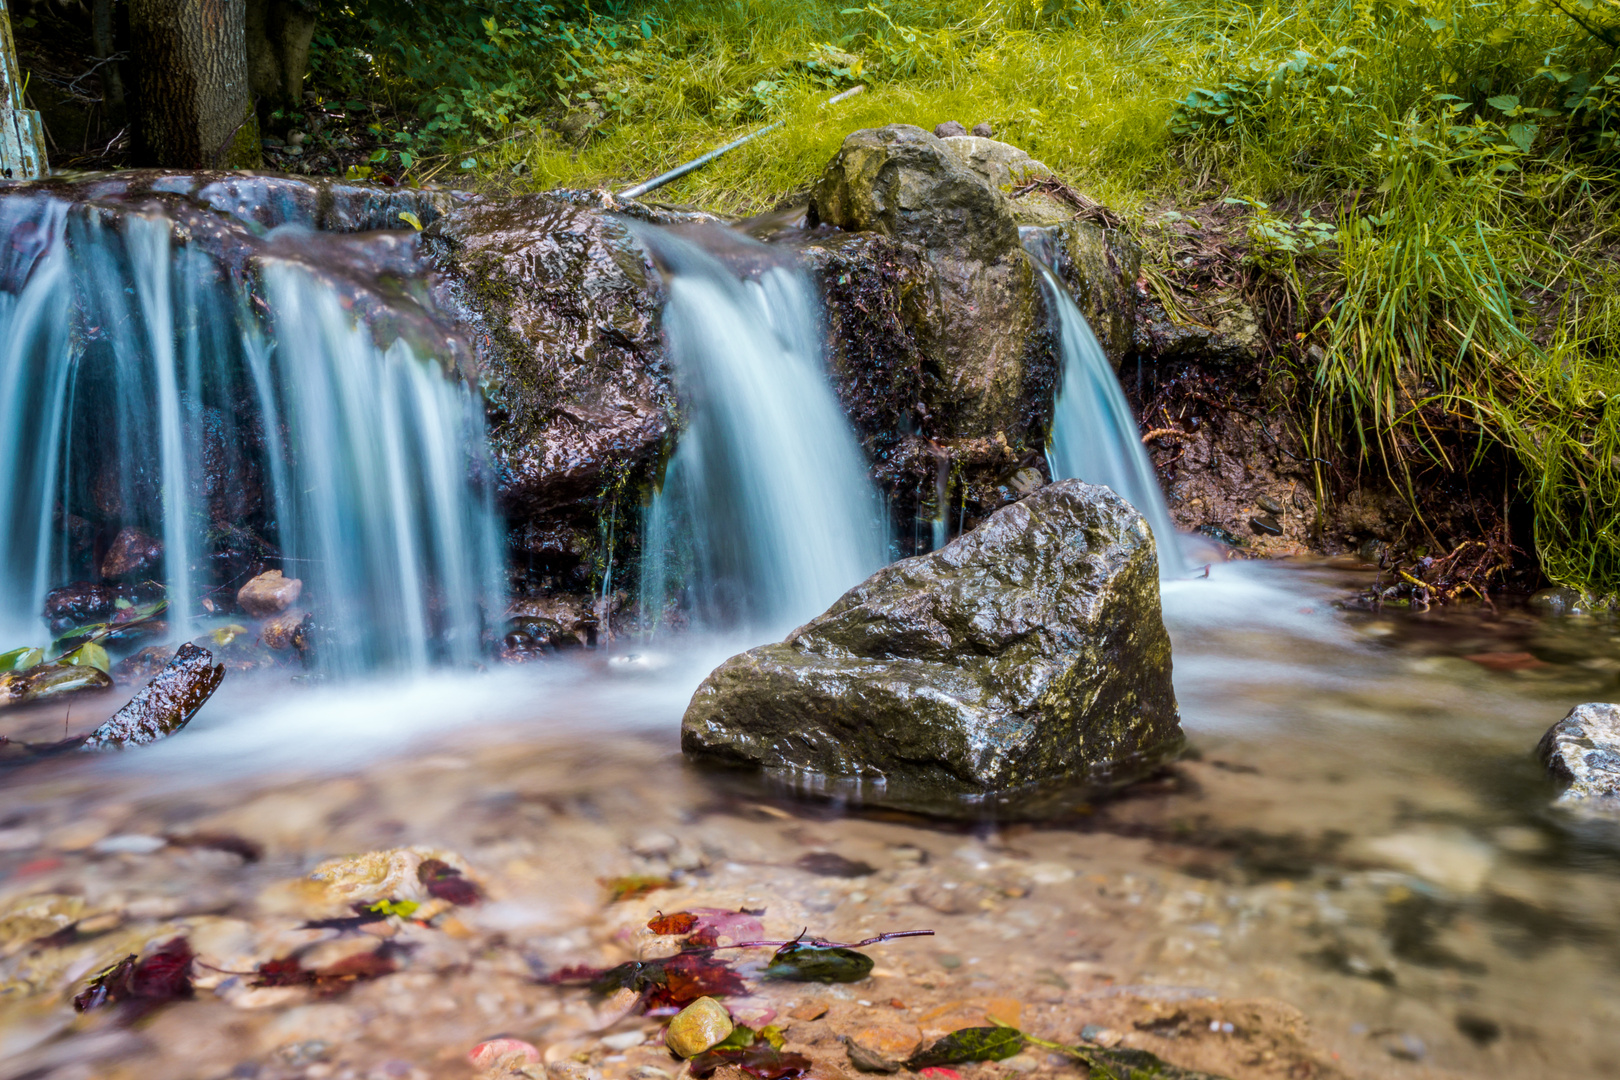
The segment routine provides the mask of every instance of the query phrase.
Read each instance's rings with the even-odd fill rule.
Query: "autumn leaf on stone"
[[[911,1056],[905,1063],[906,1067],[914,1071],[933,1066],[950,1065],[968,1062],[999,1061],[1016,1055],[1023,1048],[1024,1036],[1018,1029],[1006,1026],[964,1028],[949,1034]]]
[[[87,1012],[108,1004],[132,1002],[149,1006],[192,997],[191,967],[195,956],[186,938],[177,936],[142,958],[130,955],[94,975],[81,993],[74,998],[74,1008],[80,1012]]]
[[[670,958],[627,962],[608,969],[597,969],[583,966],[565,967],[551,974],[544,981],[551,984],[587,984],[594,993],[606,995],[621,989],[629,989],[646,995],[644,1002],[650,1010],[677,1009],[705,996],[726,996],[747,993],[747,986],[725,961],[705,952],[678,954]]]
[[[465,877],[460,870],[438,859],[430,858],[422,861],[418,869],[418,879],[431,897],[459,906],[466,906],[478,903],[482,898],[482,894],[476,883]]]
[[[661,912],[647,922],[647,928],[654,933],[661,935],[685,935],[696,929],[698,924],[698,916],[691,912],[679,912],[667,915]]]
[[[770,964],[761,974],[762,979],[808,982],[855,982],[868,976],[875,964],[871,957],[852,948],[823,946],[807,941],[794,941],[782,946],[772,957]]]
[[[763,925],[756,916],[761,913],[742,909],[696,908],[687,911],[666,915],[662,913],[648,922],[648,928],[655,933],[670,935],[688,935],[686,945],[695,948],[717,947],[723,939],[738,942],[763,933]]]

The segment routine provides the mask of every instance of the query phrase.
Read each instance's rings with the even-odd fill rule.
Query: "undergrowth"
[[[661,191],[659,197],[737,213],[759,211],[806,190],[851,129],[896,122],[984,121],[1123,216],[1152,253],[1154,229],[1170,216],[1184,222],[1212,204],[1244,207],[1250,266],[1289,294],[1295,316],[1277,363],[1311,390],[1299,402],[1301,429],[1409,485],[1427,461],[1462,470],[1489,439],[1507,445],[1524,465],[1542,565],[1551,579],[1602,595],[1620,592],[1620,419],[1609,403],[1620,390],[1620,318],[1616,166],[1620,163],[1620,0],[1311,0],[1283,5],[1213,0],[901,0],[855,7],[855,0],[696,0],[559,7],[518,0],[440,5],[430,27],[387,24],[386,12],[411,0],[356,0],[342,10],[373,14],[321,39],[318,80],[334,94],[410,99],[422,119],[400,145],[434,163],[413,175],[463,171],[489,187],[618,186],[650,176],[772,120],[785,126]],[[830,108],[825,99],[859,83],[867,92]]]

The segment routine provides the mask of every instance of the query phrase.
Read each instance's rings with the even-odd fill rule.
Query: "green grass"
[[[479,137],[504,140],[469,154],[483,182],[506,188],[617,187],[649,177],[776,118],[786,125],[658,193],[660,198],[735,213],[757,212],[808,189],[849,130],[888,123],[992,122],[999,137],[1024,147],[1085,192],[1123,213],[1150,250],[1161,211],[1246,200],[1253,269],[1293,293],[1304,315],[1282,368],[1308,386],[1302,428],[1406,482],[1429,459],[1460,467],[1457,425],[1507,445],[1524,465],[1543,567],[1552,579],[1603,595],[1620,593],[1620,421],[1609,403],[1620,390],[1620,220],[1616,209],[1620,89],[1608,0],[1564,0],[1595,34],[1555,7],[1526,0],[1313,0],[1288,6],[1215,0],[999,0],[891,3],[848,12],[853,0],[676,0],[615,6],[611,18],[576,10],[569,46],[545,57],[514,57],[514,82],[535,113]],[[857,80],[868,92],[828,109],[821,102]]]

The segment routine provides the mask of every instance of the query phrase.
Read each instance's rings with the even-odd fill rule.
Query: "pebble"
[[[1002,1068],[1021,1074],[1035,1072],[1040,1066],[1040,1062],[1032,1055],[1028,1053],[1020,1053],[999,1062]]]
[[[99,854],[151,854],[167,846],[167,840],[162,837],[142,834],[121,834],[103,838],[91,845],[91,850]]]
[[[804,1021],[814,1021],[819,1019],[829,1011],[829,1006],[823,1002],[807,1002],[792,1009],[788,1014],[792,1019]]]
[[[712,997],[702,997],[690,1004],[672,1019],[665,1037],[666,1046],[681,1058],[690,1058],[712,1047],[730,1035],[734,1028],[733,1021],[723,1005]]]
[[[530,1043],[513,1038],[496,1038],[480,1043],[469,1052],[468,1058],[474,1066],[481,1069],[490,1069],[502,1064],[517,1065],[538,1063],[541,1059],[540,1051]]]
[[[5,829],[0,829],[0,851],[17,851],[30,849],[38,846],[44,838],[38,829],[27,826]]]
[[[909,1024],[881,1024],[864,1027],[850,1036],[850,1041],[868,1053],[880,1058],[898,1061],[909,1057],[921,1044],[922,1036],[918,1026]]]
[[[664,1070],[650,1065],[640,1065],[630,1070],[628,1074],[628,1080],[671,1080],[671,1074]]]
[[[237,602],[247,614],[257,618],[262,618],[278,614],[287,609],[298,600],[302,589],[302,580],[294,578],[285,578],[280,570],[270,570],[251,579],[238,590]]]
[[[546,1065],[546,1074],[553,1080],[598,1080],[585,1064],[571,1058],[566,1058],[551,1062]]]
[[[621,1052],[640,1045],[646,1041],[646,1033],[638,1030],[618,1033],[603,1037],[601,1041],[607,1048],[616,1052]]]
[[[1122,1033],[1102,1025],[1088,1024],[1083,1027],[1079,1037],[1084,1041],[1108,1048],[1115,1046],[1122,1040]]]

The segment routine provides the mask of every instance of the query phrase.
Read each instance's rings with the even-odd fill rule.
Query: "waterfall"
[[[466,385],[446,375],[430,350],[401,338],[384,342],[327,270],[341,262],[319,246],[351,241],[287,226],[260,237],[224,215],[188,203],[150,201],[131,207],[12,197],[0,201],[0,220],[14,239],[0,260],[0,555],[0,647],[44,643],[39,614],[52,587],[99,579],[109,539],[133,529],[161,546],[159,556],[123,587],[166,598],[169,638],[188,640],[231,615],[235,591],[256,568],[270,564],[305,582],[302,600],[318,626],[317,662],[334,675],[418,667],[433,661],[470,662],[479,656],[483,614],[498,615],[500,558],[479,403]]]
[[[1171,521],[1166,501],[1138,432],[1138,426],[1113,369],[1093,331],[1067,289],[1052,270],[1042,248],[1043,231],[1033,229],[1024,238],[1041,279],[1043,292],[1058,319],[1063,375],[1055,406],[1047,459],[1053,479],[1075,479],[1106,486],[1132,504],[1147,521],[1156,540],[1161,577],[1177,577],[1187,569],[1178,534]]]
[[[866,471],[863,456],[824,372],[816,300],[802,271],[769,261],[758,273],[741,280],[695,244],[669,233],[645,230],[642,235],[663,269],[667,288],[664,326],[687,416],[684,429],[646,514],[641,599],[643,613],[663,613],[672,594],[683,590],[691,618],[708,625],[740,625],[775,633],[813,617],[887,561],[881,503]]]

